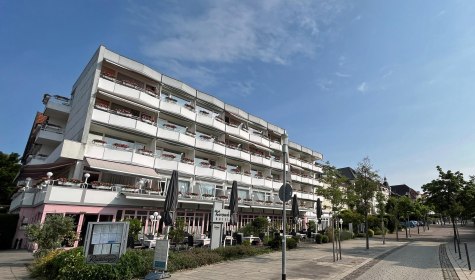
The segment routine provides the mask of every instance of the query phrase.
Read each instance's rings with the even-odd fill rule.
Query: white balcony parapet
[[[226,152],[226,148],[224,145],[211,141],[200,140],[198,137],[196,140],[196,148],[199,148],[207,150],[216,152],[221,154],[225,154]]]
[[[135,88],[118,83],[114,80],[110,80],[102,78],[99,79],[98,87],[101,89],[114,94],[135,102],[150,106],[154,108],[159,108],[160,101],[157,96],[153,93],[148,92],[142,89]]]
[[[93,109],[92,120],[103,123],[108,124],[127,129],[134,130],[153,136],[156,136],[157,132],[157,127],[153,125],[147,123],[136,119],[131,116],[121,115],[98,109]]]
[[[242,151],[238,149],[234,148],[227,147],[226,150],[226,155],[229,156],[242,159],[246,161],[250,161],[250,153],[246,152],[247,151]]]
[[[270,143],[270,141],[261,135],[259,134],[250,133],[249,136],[249,140],[256,143],[266,147],[269,147]]]
[[[227,124],[226,125],[226,132],[237,136],[246,140],[249,140],[249,133],[245,131],[239,127],[233,125]]]
[[[167,101],[167,99],[162,99],[160,103],[160,109],[164,111],[166,111],[176,115],[180,115],[185,117],[188,119],[195,121],[196,119],[196,114],[194,110],[195,109],[184,107],[186,106],[181,106],[173,102]]]
[[[158,137],[178,142],[191,146],[195,146],[195,138],[191,136],[184,133],[180,133],[180,132],[168,129],[160,128],[158,128],[158,132],[157,135]]]
[[[212,116],[198,113],[196,116],[196,122],[199,123],[216,128],[222,131],[225,131],[226,129],[226,125],[221,121]]]

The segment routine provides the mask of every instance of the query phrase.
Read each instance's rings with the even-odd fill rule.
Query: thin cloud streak
[[[156,20],[156,15],[148,15],[154,19],[149,21],[150,25],[144,25],[151,34],[156,34],[164,26],[170,26],[168,33],[174,35],[156,37],[152,36],[143,38],[142,49],[147,56],[159,59],[169,59],[184,62],[205,63],[231,63],[242,61],[257,60],[265,63],[286,64],[295,56],[313,57],[317,48],[320,31],[320,26],[328,25],[343,8],[338,2],[330,1],[304,1],[289,5],[286,1],[259,2],[249,1],[235,2],[225,1],[211,2],[211,7],[200,14],[185,17],[178,14],[169,14],[160,20]],[[143,18],[143,8],[139,11]]]

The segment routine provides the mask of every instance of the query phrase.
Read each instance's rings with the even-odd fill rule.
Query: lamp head
[[[149,216],[150,220],[154,220],[155,216],[154,218],[154,215],[151,215]]]
[[[90,177],[90,173],[85,173],[84,176],[86,179]]]
[[[158,212],[154,212],[153,215],[154,216],[156,217],[160,215],[159,214]]]
[[[46,174],[48,178],[51,178],[53,175],[53,173],[51,172],[47,172]]]

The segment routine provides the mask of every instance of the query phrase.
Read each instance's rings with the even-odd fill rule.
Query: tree
[[[368,230],[369,232],[368,221],[368,215],[375,192],[378,190],[380,183],[380,178],[376,171],[374,170],[369,158],[365,157],[358,165],[356,172],[356,178],[354,186],[354,192],[359,203],[359,208],[363,213],[365,222],[366,240],[366,249],[369,249],[369,237]]]
[[[37,243],[38,249],[35,253],[36,258],[42,256],[51,250],[55,249],[60,247],[62,243],[66,241],[69,244],[76,240],[76,234],[73,218],[57,214],[52,215],[48,215],[43,224],[32,224],[27,226],[26,231],[26,235],[31,242]]]
[[[5,154],[2,152],[0,152],[0,205],[9,205],[11,196],[14,192],[16,187],[13,181],[19,171],[21,166],[20,163],[19,156],[17,153]]]
[[[422,190],[426,192],[427,198],[426,200],[428,204],[433,206],[438,213],[445,213],[450,217],[453,227],[454,237],[457,237],[456,222],[456,218],[460,216],[464,210],[463,203],[464,198],[462,197],[463,189],[467,187],[468,182],[465,181],[462,173],[458,171],[454,173],[451,171],[444,172],[440,166],[436,166],[439,173],[439,178],[434,180],[422,186]]]
[[[170,231],[168,235],[170,240],[175,243],[178,244],[184,241],[185,235],[185,222],[184,218],[177,218],[175,224],[175,225]]]
[[[403,196],[398,199],[398,210],[399,215],[398,219],[401,217],[406,217],[408,221],[409,214],[413,212],[414,210],[414,204],[410,198],[406,196]],[[406,238],[408,238],[408,227],[410,227],[409,223],[407,221],[405,229],[406,229]]]
[[[317,194],[322,196],[326,199],[329,200],[332,205],[332,213],[338,213],[342,210],[345,199],[345,193],[342,189],[348,184],[348,180],[339,173],[337,169],[328,162],[323,166],[323,176],[322,180],[325,185],[317,187]]]
[[[394,229],[396,232],[396,238],[398,242],[399,240],[399,234],[398,236],[399,230],[399,202],[398,198],[394,197],[390,197],[387,202],[386,205],[386,211],[388,214],[391,220],[394,225]]]
[[[127,219],[123,221],[130,223],[129,224],[129,229],[128,234],[127,247],[129,247],[133,248],[134,246],[135,241],[139,240],[138,239],[138,234],[142,229],[142,222],[138,219]]]

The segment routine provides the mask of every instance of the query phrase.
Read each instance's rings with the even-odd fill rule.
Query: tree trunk
[[[396,230],[395,228],[396,232],[396,236],[398,242],[399,240],[399,233],[398,235],[399,231],[399,219],[397,219],[395,220]]]

